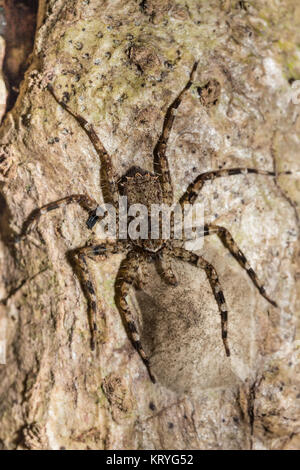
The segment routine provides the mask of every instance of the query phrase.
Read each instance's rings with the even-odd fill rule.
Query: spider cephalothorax
[[[163,194],[159,179],[159,176],[151,172],[144,170],[139,167],[131,167],[124,177],[123,176],[119,182],[119,190],[121,194],[127,197],[129,207],[134,204],[142,204],[147,207],[148,211],[151,212],[151,205],[154,204],[163,202]]]
[[[154,174],[139,167],[131,167],[125,175],[121,179],[119,182],[119,189],[120,195],[127,197],[127,206],[132,207],[135,205],[142,205],[147,212],[147,225],[150,231],[151,223],[151,210],[154,205],[163,203],[163,193],[159,178],[159,176]],[[159,239],[152,239],[149,235],[149,230],[147,238],[142,238],[140,237],[131,241],[136,245],[150,252],[156,252],[163,246],[163,240]],[[130,222],[130,217],[127,221]]]
[[[178,258],[205,270],[221,316],[222,338],[226,354],[230,355],[227,334],[228,310],[216,269],[205,258],[185,249],[185,240],[170,240],[143,238],[134,239],[130,236],[126,239],[109,240],[76,250],[76,259],[81,270],[85,292],[89,302],[89,316],[92,348],[94,347],[97,324],[97,314],[105,310],[100,299],[96,297],[94,281],[88,268],[87,258],[100,261],[115,253],[122,252],[126,255],[126,270],[118,287],[119,291],[118,307],[125,322],[133,344],[147,368],[152,381],[156,382],[150,370],[149,358],[144,351],[134,317],[127,301],[127,297],[132,287],[136,283],[139,264],[151,260],[160,263],[160,272],[166,281],[175,286],[177,281],[171,265],[172,258]],[[178,106],[192,85],[198,64],[194,63],[187,83],[183,89],[169,106],[166,112],[160,136],[153,150],[153,173],[134,166],[121,178],[116,174],[110,157],[93,128],[85,119],[71,111],[63,101],[58,99],[50,85],[48,87],[56,102],[75,118],[92,143],[100,158],[108,194],[108,200],[115,208],[117,215],[120,195],[126,196],[128,207],[137,204],[143,205],[150,211],[153,204],[163,203],[170,206],[174,203],[172,187],[166,151],[168,141]],[[86,224],[90,230],[99,220],[98,204],[92,197],[82,194],[68,196],[33,211],[23,225],[22,234],[26,234],[34,221],[38,220],[40,215],[71,203],[78,203],[90,213]],[[202,236],[217,235],[224,245],[247,272],[250,278],[263,297],[274,306],[277,304],[266,295],[265,289],[227,229],[213,224],[205,224],[202,229]],[[233,168],[211,171],[198,175],[188,187],[177,203],[183,208],[186,203],[193,203],[206,181],[211,181],[219,177],[250,174],[258,174],[275,176],[275,172],[246,168]]]

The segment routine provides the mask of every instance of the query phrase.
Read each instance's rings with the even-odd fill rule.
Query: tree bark
[[[299,355],[297,291],[299,204],[299,157],[300,107],[295,97],[295,80],[299,80],[300,7],[296,1],[269,2],[144,0],[40,1],[34,49],[17,102],[1,126],[1,207],[0,339],[6,338],[6,364],[0,365],[0,441],[4,449],[299,449]],[[88,263],[97,284],[97,295],[105,304],[105,315],[98,319],[98,348],[91,352],[86,299],[70,257],[72,250],[90,243],[97,235],[86,230],[86,213],[74,204],[42,217],[37,227],[21,243],[11,243],[32,209],[70,194],[85,193],[102,202],[99,158],[80,125],[55,101],[47,89],[48,82],[73,111],[92,123],[121,177],[133,164],[152,171],[152,150],[159,135],[167,107],[183,88],[196,59],[199,63],[194,84],[178,110],[168,146],[168,157],[176,199],[199,173],[213,169],[246,166],[277,171],[277,178],[251,175],[221,178],[205,186],[198,200],[204,204],[206,220],[228,228],[279,307],[274,309],[261,297],[244,272],[217,239],[206,240],[201,252],[217,268],[229,308],[229,341],[233,354],[227,359],[223,350],[218,310],[204,273],[177,261],[173,264],[179,280],[177,288],[165,285],[152,266],[148,265],[142,290],[132,290],[131,303],[139,322],[143,343],[149,353],[158,384],[151,384],[144,366],[128,338],[115,303],[114,284],[122,257],[119,253],[101,264]],[[292,175],[278,175],[288,169]]]

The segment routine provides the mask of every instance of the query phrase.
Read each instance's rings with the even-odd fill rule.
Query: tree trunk
[[[297,337],[297,249],[299,186],[299,156],[300,108],[295,90],[299,77],[300,7],[297,1],[270,2],[145,0],[87,1],[40,1],[34,49],[16,105],[7,115],[1,129],[1,212],[0,343],[6,346],[5,364],[0,365],[0,440],[4,449],[292,449],[299,448],[299,341]],[[195,81],[178,110],[168,145],[168,159],[176,199],[199,173],[218,168],[252,167],[276,171],[277,177],[242,175],[221,178],[205,185],[198,201],[204,204],[206,221],[227,227],[278,305],[276,309],[260,296],[243,270],[214,236],[208,237],[200,253],[217,268],[229,309],[229,342],[232,354],[227,359],[223,350],[219,313],[204,272],[175,260],[173,266],[179,280],[177,288],[164,284],[151,264],[147,268],[142,289],[132,289],[131,302],[158,383],[152,385],[142,361],[129,340],[115,303],[114,284],[123,255],[117,254],[101,264],[87,262],[97,285],[97,297],[105,304],[105,315],[98,319],[98,348],[91,352],[86,298],[69,253],[98,237],[86,229],[86,212],[74,204],[44,216],[26,238],[13,245],[14,234],[20,233],[23,222],[35,208],[71,194],[85,193],[102,203],[99,158],[85,132],[48,91],[47,84],[52,83],[55,94],[92,125],[105,146],[120,177],[134,164],[152,171],[152,150],[160,133],[166,109],[187,83],[194,61],[199,62]],[[278,175],[288,169],[292,175]]]

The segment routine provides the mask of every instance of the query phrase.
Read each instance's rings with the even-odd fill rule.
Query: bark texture
[[[6,365],[0,365],[0,441],[3,448],[68,449],[292,449],[300,448],[299,385],[299,304],[297,300],[297,241],[298,231],[300,106],[293,97],[295,79],[300,79],[300,6],[296,0],[273,1],[119,0],[113,2],[105,0],[40,1],[34,49],[17,103],[1,125],[1,168],[0,321],[7,340]],[[178,287],[165,286],[151,264],[146,271],[143,289],[132,293],[131,299],[158,383],[153,386],[139,357],[128,340],[114,300],[114,284],[122,257],[117,255],[102,264],[89,266],[97,282],[97,295],[105,301],[105,318],[99,318],[99,346],[95,354],[90,349],[86,299],[68,253],[97,237],[85,229],[86,213],[73,205],[42,218],[37,228],[22,242],[13,246],[10,241],[32,209],[70,194],[87,193],[102,203],[99,159],[85,133],[45,89],[48,82],[71,109],[93,124],[121,176],[132,164],[151,170],[153,147],[160,132],[166,108],[184,86],[195,60],[200,61],[195,82],[179,109],[169,144],[168,155],[175,195],[177,199],[197,174],[212,169],[245,166],[280,171],[290,170],[293,175],[270,178],[254,175],[225,178],[206,185],[198,199],[204,203],[206,219],[228,228],[267,287],[268,294],[278,302],[279,309],[269,306],[217,239],[206,240],[201,252],[218,270],[229,307],[229,341],[233,356],[225,358],[220,331],[220,317],[204,273],[177,261],[173,265],[179,279]]]

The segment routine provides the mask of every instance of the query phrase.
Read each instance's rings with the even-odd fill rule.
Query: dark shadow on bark
[[[13,108],[19,93],[20,84],[24,77],[25,72],[28,67],[31,53],[33,49],[36,26],[36,22],[38,7],[38,0],[5,0],[4,6],[2,10],[2,34],[5,40],[6,48],[3,68],[8,94],[6,112]]]

